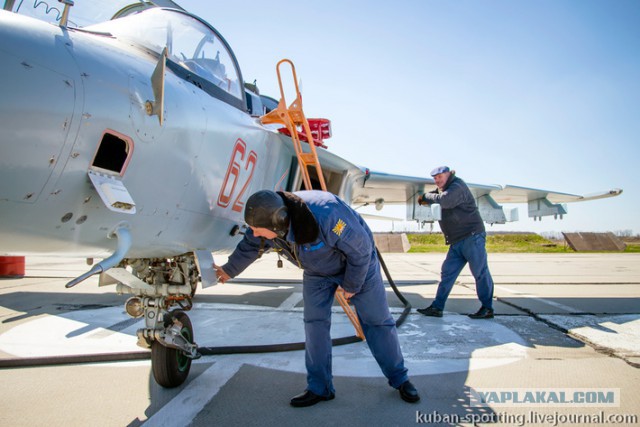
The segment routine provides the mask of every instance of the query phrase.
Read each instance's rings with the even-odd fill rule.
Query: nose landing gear
[[[137,331],[139,346],[151,349],[152,370],[156,382],[163,387],[171,388],[181,385],[188,376],[192,360],[200,357],[197,346],[194,341],[194,334],[191,321],[185,311],[192,309],[192,299],[197,284],[198,276],[194,258],[190,256],[182,256],[170,262],[163,260],[128,260],[127,265],[109,270],[105,273],[117,281],[117,292],[135,295],[125,303],[126,312],[133,317],[145,317],[145,327]]]

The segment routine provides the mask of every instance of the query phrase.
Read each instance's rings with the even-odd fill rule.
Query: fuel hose
[[[299,342],[295,343],[270,344],[262,345],[202,347],[198,348],[199,353],[203,355],[243,354],[252,353],[283,352],[290,351],[302,350],[306,347],[304,342]],[[388,281],[396,296],[404,304],[404,310],[396,321],[396,327],[400,327],[410,312],[412,307],[409,302],[399,290],[394,282],[379,250],[376,247],[376,252],[382,268]],[[357,335],[350,336],[332,339],[332,345],[337,346],[349,344],[362,341]]]
[[[57,365],[97,363],[140,360],[151,359],[151,351],[132,352],[74,355],[22,358],[0,359],[0,369]],[[303,342],[289,343],[258,345],[198,347],[199,355],[219,355],[238,354],[282,352],[302,350],[306,347],[304,341]],[[388,281],[396,296],[404,305],[404,310],[396,321],[396,327],[400,327],[412,309],[411,305],[398,289],[392,278],[379,250],[375,249],[382,268]],[[358,336],[350,336],[332,339],[333,346],[345,345],[362,341]]]

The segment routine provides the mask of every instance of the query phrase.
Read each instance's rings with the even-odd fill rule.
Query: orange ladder
[[[287,130],[292,139],[304,185],[307,190],[313,190],[308,167],[313,165],[316,169],[318,178],[322,190],[327,191],[326,185],[315,147],[316,143],[308,121],[304,114],[302,107],[302,98],[298,85],[298,81],[294,65],[289,59],[282,59],[276,66],[281,96],[277,108],[259,118],[263,124],[283,124]],[[296,98],[291,105],[287,108],[279,66],[284,63],[288,63],[291,67],[296,93]],[[346,299],[342,288],[338,288],[335,296],[356,330],[356,334],[360,339],[365,340],[362,328],[356,315]],[[301,143],[301,135],[305,136],[311,151],[305,152]]]

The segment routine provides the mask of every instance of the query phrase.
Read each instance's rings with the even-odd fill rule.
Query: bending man
[[[402,400],[413,403],[419,401],[419,394],[408,377],[399,343],[394,320],[390,314],[372,233],[360,216],[335,195],[324,191],[276,192],[264,190],[254,194],[246,201],[245,220],[250,227],[229,258],[228,263],[221,267],[215,266],[219,280],[223,282],[241,273],[265,251],[271,249],[278,251],[287,259],[304,270],[303,287],[305,338],[305,358],[307,373],[307,388],[303,393],[291,399],[291,406],[302,407],[333,399],[335,395],[332,379],[332,344],[330,335],[331,309],[336,289],[341,286],[347,299],[354,304],[368,345],[390,386],[398,389]]]

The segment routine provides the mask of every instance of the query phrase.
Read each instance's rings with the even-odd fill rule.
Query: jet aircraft
[[[254,85],[246,85],[231,47],[213,26],[169,1],[160,2],[171,9],[142,2],[129,5],[115,0],[107,3],[119,9],[107,13],[104,1],[91,14],[69,0],[62,0],[56,9],[41,1],[30,4],[8,0],[0,14],[0,152],[0,255],[73,255],[102,260],[66,286],[71,287],[98,273],[100,285],[116,284],[117,292],[132,295],[125,304],[128,314],[144,318],[145,326],[138,331],[138,344],[150,349],[155,380],[164,387],[178,386],[187,378],[192,359],[199,356],[188,314],[198,281],[205,287],[216,284],[213,255],[232,250],[240,238],[244,204],[249,195],[261,189],[293,191],[302,188],[301,172],[292,140],[278,125],[264,123],[263,117],[284,102],[260,94]],[[395,204],[407,205],[407,218],[430,223],[439,218],[438,206],[421,207],[415,202],[421,193],[435,188],[432,178],[408,177],[370,171],[329,152],[322,141],[330,135],[329,122],[320,119],[312,135],[327,189],[356,206]],[[498,202],[528,203],[530,217],[566,215],[565,203],[619,195],[618,188],[588,197],[519,187],[470,184],[486,222],[501,223],[517,219],[512,212],[505,212]],[[313,182],[320,181],[316,170]],[[96,17],[107,17],[95,24]]]

